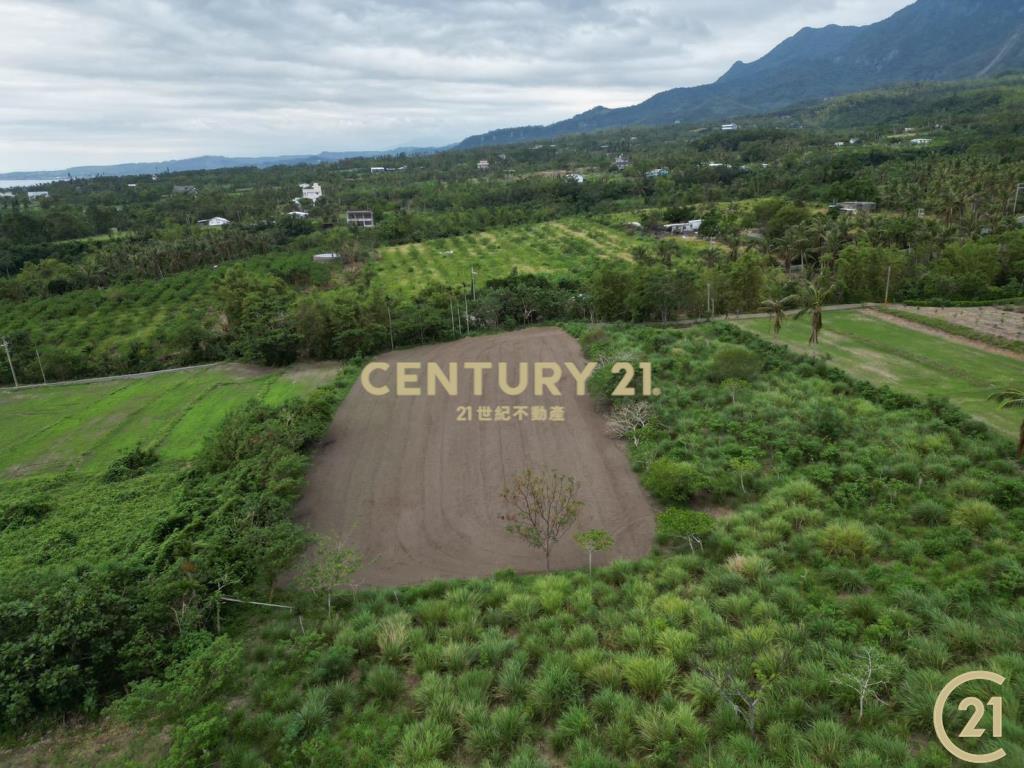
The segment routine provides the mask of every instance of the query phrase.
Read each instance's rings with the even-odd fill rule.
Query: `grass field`
[[[1001,410],[987,399],[992,392],[1010,386],[1019,386],[1024,370],[1024,364],[1016,360],[875,319],[856,311],[826,313],[819,353],[827,355],[830,361],[854,376],[878,384],[885,384],[914,395],[946,397],[965,411],[1011,437],[1018,433],[1022,412]],[[796,350],[808,352],[809,322],[806,317],[798,321],[790,320],[783,328],[781,340]],[[769,319],[739,320],[738,325],[770,338]]]
[[[138,444],[157,450],[162,460],[177,461],[189,459],[197,450],[205,436],[231,409],[253,397],[274,404],[294,394],[303,394],[330,379],[338,367],[331,364],[300,366],[278,372],[249,366],[226,364],[201,369],[92,383],[0,391],[0,420],[5,425],[0,440],[0,477],[78,469],[89,471],[105,469],[115,458]]]
[[[470,269],[476,269],[478,285],[488,279],[506,276],[513,268],[530,273],[569,273],[600,258],[630,258],[630,252],[640,241],[625,231],[588,219],[574,218],[521,226],[380,249],[374,271],[391,289],[412,292],[431,280],[450,285],[470,282]]]
[[[272,405],[309,392],[335,377],[339,365],[323,362],[276,370],[233,364],[112,381],[0,391],[0,420],[5,425],[0,441],[0,573],[54,572],[59,579],[82,563],[95,563],[154,545],[154,531],[174,512],[183,462],[193,457],[229,411],[254,398]],[[160,461],[141,476],[114,483],[104,481],[103,474],[113,461],[137,445],[156,449]],[[38,519],[27,525],[26,516]]]

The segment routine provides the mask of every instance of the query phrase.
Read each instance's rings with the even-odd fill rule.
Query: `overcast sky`
[[[357,1],[185,0],[0,0],[0,171],[62,168],[70,165],[174,159],[202,154],[263,155],[446,144],[492,128],[555,122],[599,104],[610,107],[633,104],[663,89],[714,81],[736,60],[753,61],[803,26],[873,23],[890,15],[911,0],[529,0],[361,0]]]

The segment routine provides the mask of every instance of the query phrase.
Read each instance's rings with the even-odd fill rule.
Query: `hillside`
[[[530,140],[625,126],[699,122],[773,111],[796,104],[901,83],[920,81],[946,81],[992,76],[1024,68],[1024,4],[1017,0],[920,0],[885,20],[863,27],[805,28],[753,63],[738,62],[713,84],[663,91],[636,105],[618,109],[598,107],[553,125],[501,129],[466,139],[461,146],[470,147]]]

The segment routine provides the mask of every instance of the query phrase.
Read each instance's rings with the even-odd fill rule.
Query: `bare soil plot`
[[[983,341],[966,337],[940,329],[921,324],[895,315],[868,308],[861,313],[885,322],[959,344],[1017,360],[1024,360],[1024,354]],[[1015,340],[1016,338],[1005,333],[996,333],[989,331],[983,331],[992,335]],[[958,320],[951,320],[944,318],[959,325],[965,325]],[[901,311],[913,311],[915,308],[905,308],[901,307]],[[976,330],[982,331],[981,327],[970,326]],[[931,316],[941,317],[939,314]]]
[[[1019,311],[1023,308],[1003,308],[996,306],[970,307],[915,307],[902,305],[898,308],[904,312],[913,313],[928,317],[936,318],[994,336],[1016,341],[1024,341],[1024,311]]]
[[[394,393],[394,379],[377,374],[373,381],[391,383],[391,395],[371,396],[358,382],[337,413],[322,447],[314,457],[305,493],[296,510],[297,520],[316,532],[344,540],[362,552],[368,563],[355,579],[364,585],[393,586],[438,579],[480,577],[508,568],[524,572],[543,570],[543,555],[507,532],[499,515],[505,511],[499,492],[522,469],[552,467],[580,480],[583,506],[574,529],[605,528],[617,542],[610,552],[595,556],[595,563],[643,556],[650,550],[654,531],[654,510],[629,465],[623,447],[606,435],[604,420],[587,396],[577,397],[573,383],[562,382],[562,396],[525,394],[516,398],[499,392],[496,375],[486,377],[482,396],[474,397],[464,374],[458,395],[399,397]],[[385,362],[474,362],[509,363],[515,377],[519,361],[585,364],[579,346],[571,337],[559,329],[531,329],[390,353],[376,359]],[[564,406],[565,422],[516,421],[500,422],[457,421],[456,409],[460,406]],[[568,534],[552,552],[552,568],[585,567],[586,559]]]

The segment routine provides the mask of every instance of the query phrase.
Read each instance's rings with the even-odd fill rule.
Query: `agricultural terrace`
[[[0,438],[0,476],[9,478],[43,472],[56,472],[74,469],[90,472],[104,470],[116,458],[137,445],[156,450],[163,460],[183,462],[196,454],[205,436],[234,408],[253,398],[274,405],[294,395],[301,395],[330,380],[337,371],[337,364],[319,363],[274,370],[251,365],[221,364],[204,368],[139,377],[118,378],[100,382],[0,390],[0,420],[5,425]]]
[[[978,307],[923,307],[901,306],[897,308],[903,313],[915,315],[925,320],[935,319],[967,328],[978,333],[997,337],[1016,342],[1024,342],[1024,307],[1019,306],[1015,307],[984,306]]]
[[[795,350],[824,355],[826,359],[854,376],[879,385],[888,385],[919,397],[945,397],[968,413],[1009,436],[1017,435],[1020,423],[1020,412],[1002,410],[988,397],[995,391],[1018,385],[1024,370],[1024,363],[1006,356],[888,322],[857,311],[826,312],[820,346],[816,351],[807,344],[810,332],[809,319],[789,320],[783,327],[780,340]],[[739,320],[737,324],[770,339],[770,321],[766,319]]]
[[[477,270],[477,286],[489,279],[504,277],[514,268],[527,273],[575,274],[601,258],[631,259],[631,252],[642,240],[624,229],[583,218],[571,218],[537,224],[518,226],[379,249],[375,273],[391,289],[410,294],[431,280],[448,285],[470,284],[471,269]]]
[[[106,381],[0,391],[0,418],[5,426],[0,436],[0,573],[17,575],[22,582],[63,584],[70,573],[150,556],[181,504],[183,462],[194,460],[228,415],[247,403],[259,402],[272,408],[334,380],[340,366],[321,362],[277,370],[233,364]],[[154,450],[156,460],[113,477],[110,473],[135,446]]]

